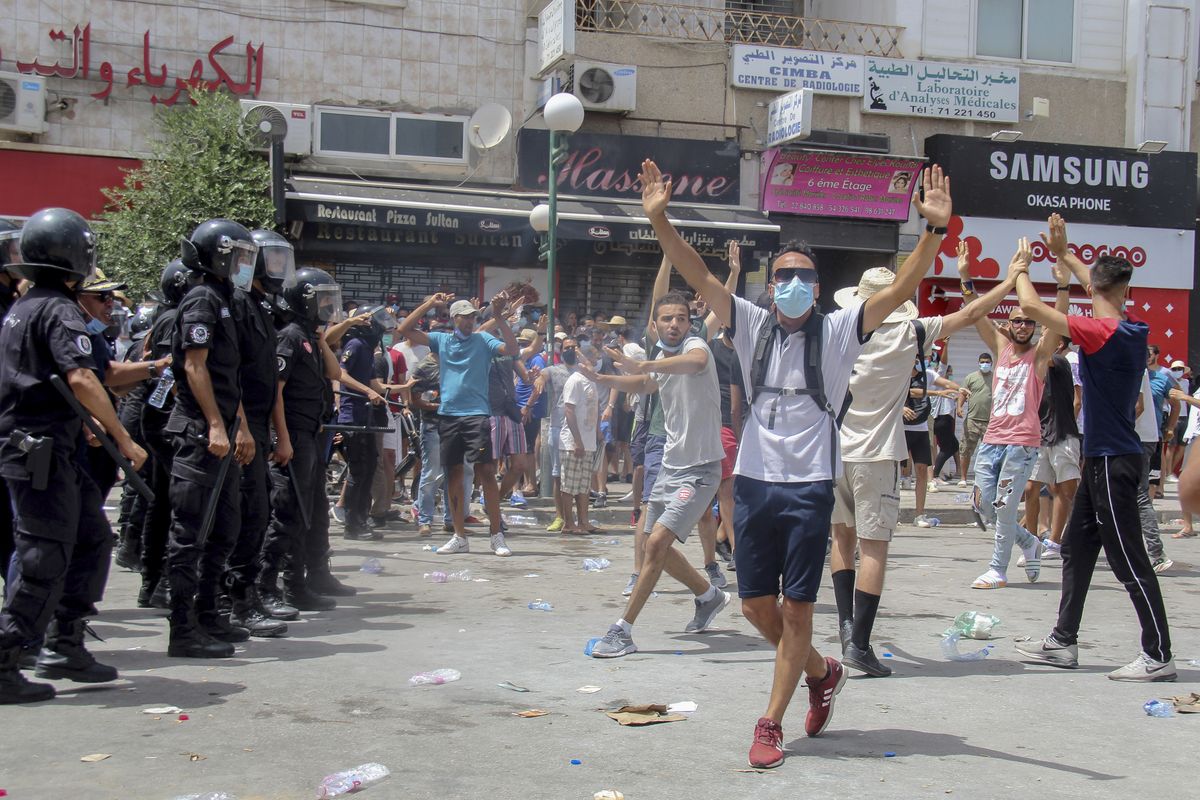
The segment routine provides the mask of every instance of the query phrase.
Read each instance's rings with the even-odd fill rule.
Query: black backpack
[[[922,398],[915,398],[910,395],[906,396],[905,405],[917,413],[917,417],[912,420],[905,420],[905,425],[919,424],[927,421],[930,413],[932,405],[928,394],[927,363],[924,352],[925,332],[923,324],[918,320],[914,320],[913,325],[915,329],[917,338],[917,364],[919,368],[918,375],[910,377],[909,389],[918,388],[924,390]]]

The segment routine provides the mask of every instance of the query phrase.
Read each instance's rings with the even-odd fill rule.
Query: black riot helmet
[[[139,308],[137,312],[130,320],[128,326],[129,337],[133,341],[141,341],[151,330],[158,313],[159,306],[156,305],[152,306],[143,306]]]
[[[259,248],[253,277],[260,281],[265,292],[269,294],[279,294],[295,282],[295,262],[293,246],[282,235],[269,230],[257,229],[250,232],[254,242]]]
[[[328,273],[320,269],[310,267],[306,267],[297,271],[295,284],[283,290],[282,296],[291,312],[300,318],[318,324],[324,324],[338,321],[343,313],[340,287]]]
[[[163,299],[168,308],[174,308],[181,302],[189,287],[189,269],[183,265],[182,259],[174,259],[164,268],[160,280],[160,288]]]
[[[187,268],[201,271],[219,278],[229,279],[237,288],[248,289],[253,279],[254,269],[258,249],[249,230],[237,222],[225,219],[212,219],[198,225],[189,238],[181,239],[182,264]]]
[[[27,220],[21,231],[19,260],[6,268],[20,277],[34,281],[54,279],[63,280],[82,280],[94,271],[96,264],[96,237],[85,219],[76,212],[62,208],[48,208],[37,212]]]
[[[0,218],[0,271],[9,265],[20,261],[20,246],[21,228],[7,220]]]
[[[398,324],[385,305],[369,305],[356,308],[356,314],[371,314],[366,325],[355,325],[349,332],[349,336],[367,338],[377,342],[385,332],[394,330]]]

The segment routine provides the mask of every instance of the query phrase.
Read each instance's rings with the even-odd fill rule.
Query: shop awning
[[[445,232],[475,236],[533,235],[528,218],[531,208],[545,200],[545,195],[499,191],[451,189],[305,176],[291,178],[287,195],[288,220],[410,231]],[[651,226],[638,203],[561,196],[558,203],[560,239],[605,243],[615,251],[639,252],[659,249]],[[728,239],[736,237],[749,251],[771,251],[778,247],[780,227],[758,211],[733,207],[680,205],[670,208],[670,215],[685,237],[704,256],[720,256]]]

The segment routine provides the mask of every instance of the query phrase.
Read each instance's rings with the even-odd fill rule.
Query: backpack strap
[[[912,322],[916,334],[917,342],[917,357],[921,365],[922,374],[926,370],[927,364],[925,354],[925,340],[926,332],[923,323],[918,319],[914,319]]]
[[[804,365],[806,386],[801,388],[766,386],[764,382],[769,360],[774,350],[776,330],[781,337],[785,334],[777,321],[772,320],[761,328],[755,349],[755,358],[752,370],[752,392],[751,403],[762,392],[775,395],[771,402],[767,428],[773,430],[780,396],[811,396],[818,407],[834,416],[824,393],[821,366],[821,351],[824,315],[814,309],[802,328],[806,336],[805,343]]]

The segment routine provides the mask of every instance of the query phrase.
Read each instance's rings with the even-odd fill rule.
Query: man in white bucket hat
[[[874,332],[856,360],[850,382],[851,401],[840,428],[840,444],[844,473],[835,483],[832,525],[834,546],[831,555],[831,571],[838,612],[844,664],[874,677],[890,676],[891,670],[877,659],[869,642],[882,591],[889,543],[897,523],[899,507],[898,479],[899,463],[906,455],[903,408],[909,395],[910,377],[916,358],[923,362],[936,342],[984,318],[1013,289],[1014,275],[1010,277],[979,299],[949,315],[918,318],[918,310],[910,299],[891,312]],[[881,267],[866,270],[857,285],[835,291],[834,300],[842,309],[857,306],[896,280],[894,271]],[[855,572],[855,545],[860,551],[859,571]]]

